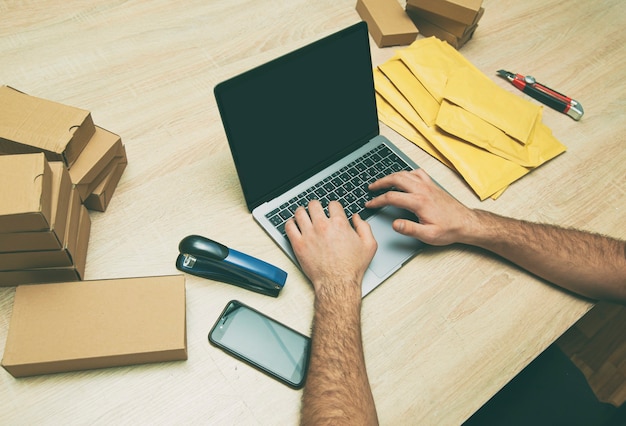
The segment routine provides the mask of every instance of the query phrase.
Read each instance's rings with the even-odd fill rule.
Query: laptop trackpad
[[[383,209],[368,221],[378,245],[377,252],[371,263],[369,268],[380,278],[384,278],[396,270],[407,260],[417,253],[420,249],[424,247],[424,243],[411,237],[405,236],[398,233],[392,229],[392,224],[395,219],[400,218],[404,218],[415,221],[418,219],[413,214],[405,210],[389,206]]]

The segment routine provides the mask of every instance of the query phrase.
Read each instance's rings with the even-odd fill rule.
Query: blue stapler
[[[179,254],[176,261],[176,267],[180,270],[201,277],[228,283],[256,292],[274,297],[278,296],[286,281],[287,273],[276,267],[261,260],[229,248],[219,243],[204,237],[196,235],[190,235],[181,240],[179,247]]]

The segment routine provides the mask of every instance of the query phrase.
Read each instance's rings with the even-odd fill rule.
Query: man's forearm
[[[548,225],[533,223],[507,218],[483,211],[474,211],[472,225],[467,230],[461,242],[485,248],[515,263],[533,273],[559,286],[588,297],[626,303],[626,242],[595,234]]]
[[[366,371],[361,338],[360,304],[342,303],[328,299],[334,295],[316,294],[311,355],[307,381],[303,394],[303,404],[301,419],[302,425],[323,424],[335,425],[344,424],[355,424],[364,425],[377,424],[377,415]],[[343,284],[335,283],[338,287]]]

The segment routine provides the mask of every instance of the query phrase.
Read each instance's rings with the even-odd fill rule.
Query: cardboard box
[[[356,10],[364,21],[367,22],[369,32],[376,44],[380,47],[399,45],[407,45],[413,42],[416,38],[418,34],[418,30],[413,23],[408,17],[400,5],[396,0],[358,0],[356,6]]]
[[[70,282],[82,280],[78,270],[73,266],[68,267],[50,268],[44,268],[28,270],[0,271],[0,287],[9,287],[28,284],[38,284],[47,283]]]
[[[116,145],[116,150],[114,156],[98,175],[98,176],[88,183],[75,186],[78,190],[84,203],[88,197],[100,186],[107,177],[114,173],[120,161],[127,162],[125,148],[123,144]]]
[[[472,38],[475,31],[478,26],[476,25],[468,29],[468,32],[461,38],[460,38],[433,24],[417,16],[410,15],[420,30],[421,34],[425,37],[429,37],[433,36],[443,41],[445,41],[453,47],[459,49],[468,41]]]
[[[84,200],[89,195],[88,190],[89,185],[100,175],[118,153],[122,144],[121,137],[100,127],[96,126],[94,134],[75,162],[69,169],[72,183],[79,187],[81,198]]]
[[[419,28],[419,26],[415,18],[427,21],[460,39],[467,35],[478,23],[482,17],[485,9],[481,7],[474,21],[469,25],[438,15],[432,13],[407,4],[406,7],[406,12]]]
[[[11,154],[39,152],[44,152],[49,161],[63,161],[68,167],[72,165],[96,130],[91,115],[88,111],[28,95],[7,86],[0,86],[0,135],[0,152]]]
[[[473,24],[482,6],[482,0],[407,0],[407,5],[409,5],[440,16],[446,17],[452,20],[469,25]]]
[[[0,286],[14,286],[24,284],[31,284],[75,281],[82,280],[84,277],[91,226],[91,221],[86,208],[82,208],[80,215],[80,223],[75,252],[73,258],[73,265],[68,267],[46,268],[5,271],[0,271]]]
[[[16,287],[12,317],[10,321],[2,365],[10,374],[16,377],[146,363],[181,360],[187,360],[185,280],[183,275],[89,281],[76,283],[43,284]]]
[[[53,250],[57,250],[63,248],[63,243],[68,216],[72,189],[72,184],[67,170],[62,162],[50,162],[49,164],[52,174],[51,209],[51,228],[45,231],[17,232],[0,234],[0,253],[11,252]]]
[[[84,202],[85,207],[91,210],[105,212],[115,191],[123,173],[127,165],[127,159],[125,153],[123,157],[116,157],[117,163],[115,168],[93,191]]]
[[[43,154],[33,154],[0,156],[0,233],[48,230],[52,222],[52,172]]]
[[[65,267],[74,265],[73,257],[76,252],[76,246],[79,229],[81,210],[86,209],[81,203],[77,191],[73,188],[70,207],[68,223],[66,227],[63,243],[63,248],[59,250],[36,251],[22,252],[0,253],[0,271],[4,271],[39,268]]]

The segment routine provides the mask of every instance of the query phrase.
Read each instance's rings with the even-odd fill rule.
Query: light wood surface
[[[207,333],[228,300],[238,299],[309,335],[313,294],[307,280],[253,221],[245,206],[212,92],[215,83],[358,21],[354,0],[112,1],[41,1],[33,2],[0,1],[0,82],[37,96],[90,110],[97,124],[122,136],[130,161],[107,212],[90,214],[93,222],[87,262],[86,279],[174,274],[178,243],[186,234],[201,234],[280,266],[290,274],[285,289],[277,299],[187,275],[188,361],[52,375],[17,380],[0,370],[0,424],[296,424],[301,395],[208,345]],[[535,357],[587,312],[592,303],[568,294],[481,250],[465,247],[432,248],[417,257],[366,298],[363,307],[363,338],[369,375],[382,424],[460,424]],[[458,176],[383,125],[380,129],[460,200],[472,206],[525,219],[557,223],[626,238],[626,77],[626,1],[528,0],[521,2],[483,1],[486,12],[473,39],[460,51],[476,66],[508,90],[519,92],[494,74],[500,68],[527,74],[583,103],[585,115],[579,123],[546,107],[543,119],[569,151],[516,182],[499,200],[480,202]],[[0,350],[4,349],[15,289],[0,288]],[[372,46],[375,65],[391,57],[395,49]]]

